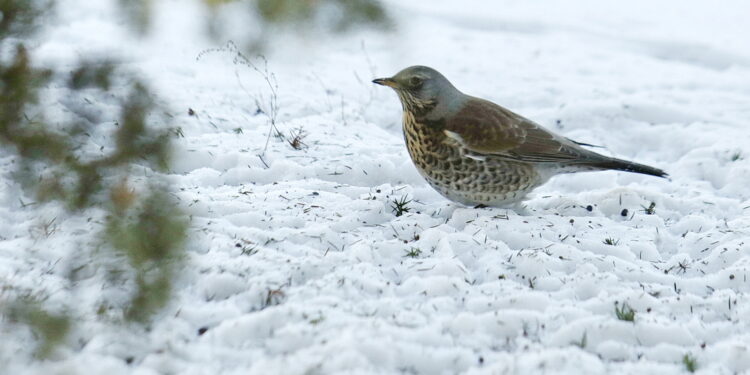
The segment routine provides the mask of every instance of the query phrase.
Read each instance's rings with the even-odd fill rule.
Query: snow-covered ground
[[[301,151],[273,137],[261,161],[269,128],[269,105],[272,95],[261,74],[233,62],[231,53],[197,54],[218,44],[201,37],[199,6],[187,1],[158,1],[156,27],[151,38],[137,40],[115,19],[116,7],[105,1],[70,1],[32,49],[39,62],[64,66],[91,52],[114,54],[147,76],[153,89],[166,103],[185,137],[176,139],[175,160],[169,177],[191,218],[187,267],[176,282],[175,299],[148,328],[118,326],[96,310],[105,301],[116,304],[128,300],[121,286],[89,263],[96,254],[97,213],[67,219],[59,206],[23,207],[21,189],[7,177],[14,160],[0,149],[0,279],[5,299],[20,290],[45,296],[45,307],[78,316],[73,333],[50,361],[33,360],[34,336],[21,326],[0,322],[0,374],[380,374],[685,373],[684,355],[695,359],[700,374],[750,373],[750,131],[750,4],[745,1],[453,1],[387,2],[397,26],[392,32],[357,31],[340,38],[280,35],[267,53],[268,68],[278,81],[278,129],[287,135],[299,128],[306,134]],[[617,172],[585,173],[558,177],[534,192],[522,210],[465,208],[444,200],[422,180],[408,158],[400,128],[400,105],[394,92],[369,82],[417,63],[440,69],[461,91],[497,102],[573,139],[604,146],[604,153],[667,169],[672,180]],[[229,17],[230,32],[239,37],[256,29]],[[636,311],[634,322],[619,320],[614,308],[626,304]],[[395,217],[392,200],[410,198],[410,212]],[[39,235],[40,225],[56,218],[51,236]],[[48,104],[63,113],[69,102]]]

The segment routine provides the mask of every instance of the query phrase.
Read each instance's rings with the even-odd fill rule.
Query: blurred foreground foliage
[[[127,261],[120,266],[135,277],[130,302],[120,307],[125,320],[145,323],[169,301],[173,277],[183,265],[182,251],[187,229],[187,219],[170,194],[170,187],[158,174],[147,177],[147,183],[132,184],[134,170],[166,171],[168,165],[171,133],[147,87],[137,75],[117,69],[116,64],[106,61],[83,61],[71,72],[35,67],[24,43],[33,32],[35,24],[44,13],[47,3],[33,0],[0,0],[0,51],[6,52],[0,59],[0,147],[15,155],[16,168],[12,175],[28,193],[41,202],[50,201],[63,202],[72,216],[92,208],[105,210],[106,218],[101,233],[103,249],[111,251],[113,256]],[[39,357],[48,357],[56,345],[63,342],[74,318],[63,313],[55,314],[47,312],[39,299],[23,297],[3,302],[0,312],[8,317],[8,321],[28,325],[40,341],[36,353]],[[51,122],[44,116],[47,109],[38,99],[51,82],[63,83],[69,99],[84,92],[89,106],[101,106],[114,98],[114,105],[101,108],[101,116],[75,116],[70,120],[56,118]],[[111,140],[106,147],[93,143],[91,134],[99,134],[106,125],[114,126],[113,133],[103,136]],[[112,88],[113,81],[121,83],[118,91]]]
[[[56,314],[46,311],[37,300],[26,298],[19,298],[8,305],[3,312],[7,315],[9,321],[15,323],[20,323],[28,325],[39,338],[40,342],[36,350],[37,357],[46,358],[51,354],[55,347],[61,343],[66,337],[70,330],[71,322],[70,318],[63,314]]]
[[[329,27],[336,31],[342,31],[357,25],[366,24],[378,26],[386,24],[387,18],[383,8],[378,1],[370,0],[325,0],[311,1],[289,0],[257,0],[253,2],[259,14],[265,22],[273,24],[290,25],[304,25],[314,21],[322,16]]]
[[[0,146],[6,154],[15,155],[16,170],[11,174],[25,191],[40,202],[56,201],[63,203],[72,216],[91,209],[104,210],[106,218],[101,231],[102,248],[123,261],[116,271],[106,264],[98,265],[105,270],[133,275],[130,302],[117,308],[124,321],[147,323],[170,299],[173,280],[184,265],[184,250],[188,220],[171,194],[169,184],[157,173],[152,173],[143,181],[144,171],[165,172],[169,165],[169,154],[172,132],[144,81],[136,74],[119,69],[115,61],[83,60],[70,71],[35,65],[26,45],[40,24],[54,13],[54,0],[0,0]],[[301,34],[307,26],[321,26],[337,34],[358,25],[387,26],[389,22],[380,2],[373,0],[199,0],[209,8],[206,17],[209,35],[217,13],[224,7],[234,3],[245,5],[251,22],[261,22],[262,34],[257,36],[261,46],[271,29],[290,28]],[[64,311],[50,312],[43,304],[42,290],[0,299],[0,313],[4,321],[28,326],[38,339],[37,356],[47,358],[74,327],[76,317]],[[100,117],[74,113],[71,120],[55,118],[51,122],[45,114],[49,110],[39,99],[51,85],[63,82],[68,97],[87,101],[90,106],[100,107]],[[136,33],[143,35],[149,31],[154,0],[119,0],[119,5]],[[112,140],[104,147],[92,141],[92,134],[101,134],[107,125],[113,125],[113,131],[105,137]],[[13,290],[13,285],[1,285],[4,291]],[[105,106],[114,97],[114,108]]]
[[[221,36],[222,20],[217,18],[222,9],[228,6],[239,5],[232,8],[232,12],[238,11],[247,18],[249,23],[259,26],[260,33],[256,35],[249,35],[248,47],[252,49],[261,49],[273,40],[274,31],[287,28],[301,34],[307,34],[316,29],[327,33],[339,34],[361,26],[373,27],[383,29],[391,26],[392,22],[379,0],[197,0],[203,2],[209,10],[205,15],[207,27],[206,33],[217,38]],[[150,11],[153,6],[154,0],[120,0],[132,25],[139,34],[145,34],[151,26]]]

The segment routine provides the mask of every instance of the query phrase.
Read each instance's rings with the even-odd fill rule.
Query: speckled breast
[[[448,199],[467,205],[478,205],[499,206],[512,204],[521,200],[530,191],[544,182],[542,177],[532,164],[509,161],[498,158],[488,157],[483,160],[479,160],[465,156],[464,150],[454,141],[446,137],[440,123],[418,123],[409,112],[404,112],[403,129],[406,145],[411,158],[420,173],[432,187]]]

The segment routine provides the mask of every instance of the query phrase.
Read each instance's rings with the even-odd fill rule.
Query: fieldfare
[[[494,206],[507,206],[519,202],[532,190],[558,174],[589,171],[616,170],[666,177],[667,173],[654,167],[605,156],[583,148],[583,144],[556,134],[536,123],[487,100],[466,95],[457,89],[440,72],[425,66],[412,66],[401,71],[392,77],[375,79],[374,83],[391,87],[399,96],[403,109],[403,131],[408,151],[419,172],[431,186],[448,199],[467,205]]]

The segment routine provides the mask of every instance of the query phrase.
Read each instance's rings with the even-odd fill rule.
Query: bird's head
[[[405,110],[412,112],[419,117],[427,115],[435,109],[440,109],[460,99],[463,95],[439,72],[429,67],[423,66],[413,66],[402,70],[392,77],[388,78],[380,78],[373,80],[373,83],[390,87],[396,91]]]

